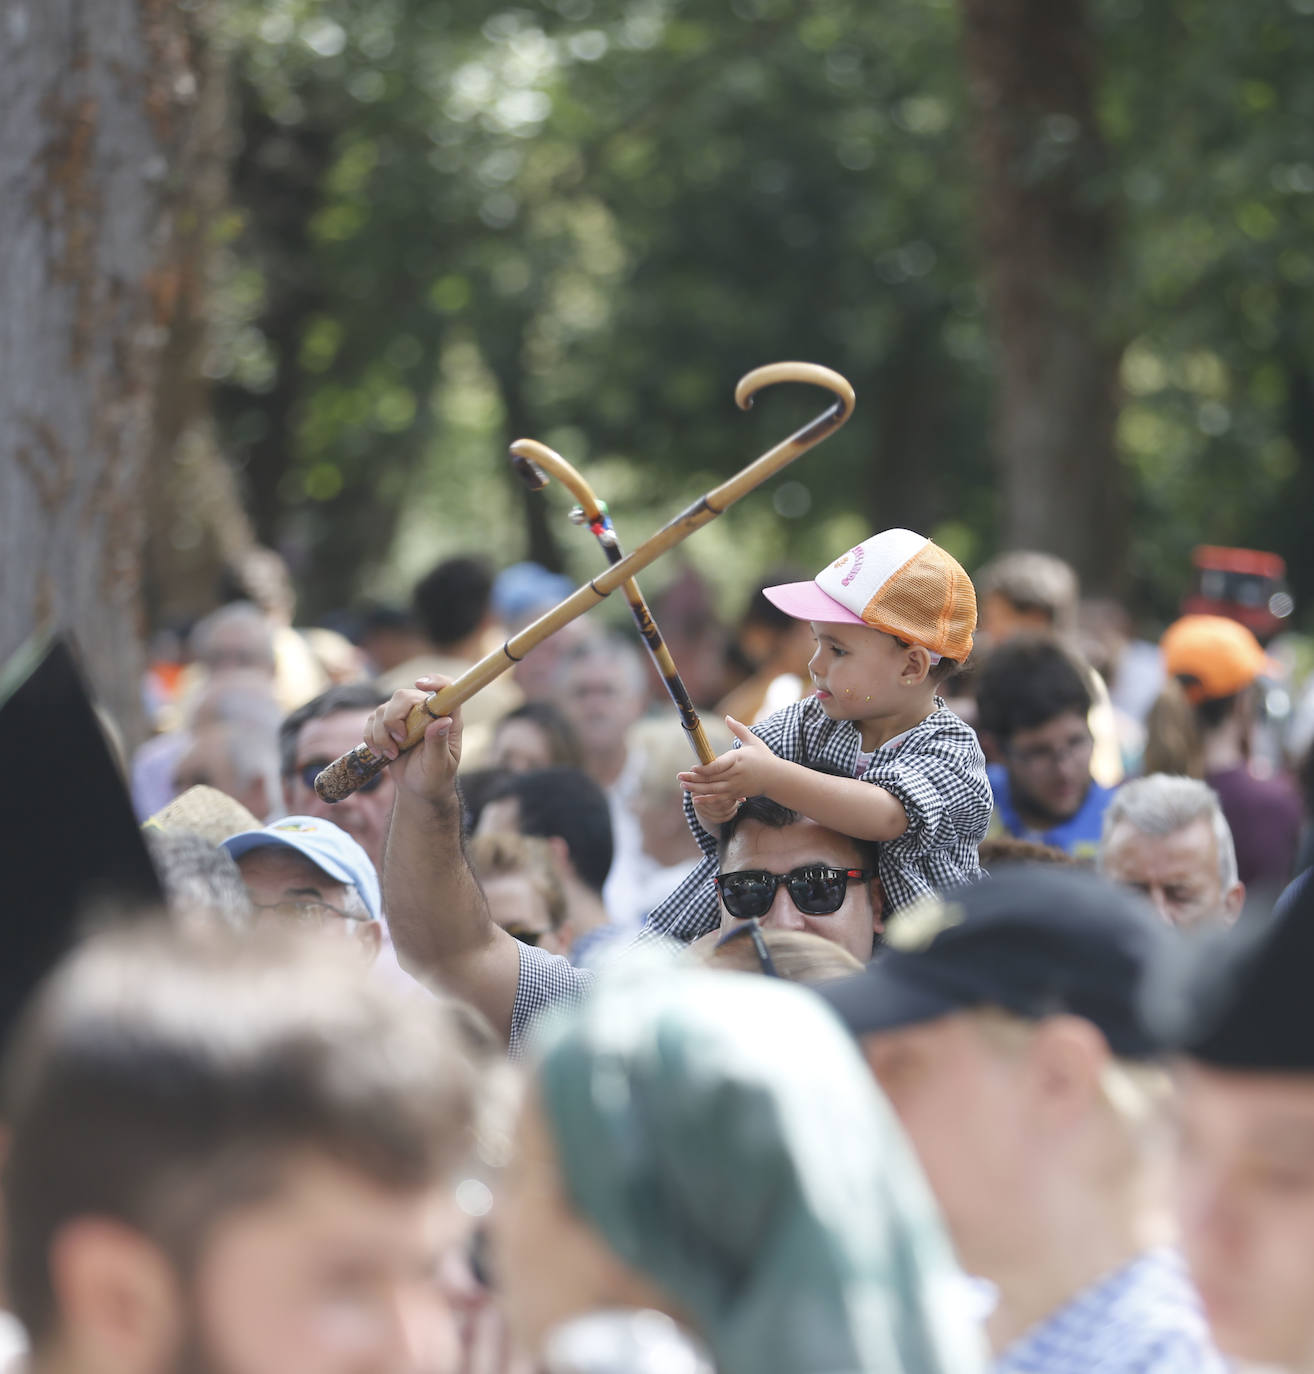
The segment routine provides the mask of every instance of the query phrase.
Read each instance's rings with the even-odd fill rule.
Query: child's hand
[[[711,800],[736,799],[736,804],[745,797],[769,792],[770,778],[778,761],[767,745],[742,724],[730,716],[725,716],[726,725],[741,742],[742,747],[728,751],[707,764],[700,764],[677,776],[684,790],[692,794],[696,809]]]

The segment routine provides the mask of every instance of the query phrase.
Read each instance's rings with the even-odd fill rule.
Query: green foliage
[[[818,409],[825,397],[791,389],[740,415],[730,398],[737,377],[760,362],[800,356],[840,369],[858,388],[859,409],[847,429],[690,543],[686,555],[735,595],[767,564],[789,556],[814,565],[871,528],[903,523],[934,532],[969,562],[990,554],[997,539],[989,443],[992,354],[981,289],[955,10],[950,0],[736,0],[728,7],[673,0],[568,0],[494,10],[433,0],[227,0],[241,133],[214,366],[228,448],[243,466],[262,532],[302,551],[307,612],[344,602],[363,586],[397,590],[440,553],[475,545],[506,559],[550,552],[506,476],[505,442],[524,433],[558,446],[606,495],[630,544]],[[1314,570],[1289,492],[1311,465],[1310,319],[1299,307],[1314,267],[1310,0],[1260,0],[1237,8],[1195,0],[1092,0],[1104,59],[1102,113],[1117,176],[1086,189],[1120,204],[1124,290],[1093,325],[1129,342],[1120,443],[1135,490],[1134,578],[1144,605],[1171,612],[1193,543],[1240,541],[1283,550],[1312,594]],[[578,576],[596,569],[597,553],[561,522],[561,494],[538,500]]]

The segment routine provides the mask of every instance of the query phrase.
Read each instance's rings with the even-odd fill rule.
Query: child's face
[[[910,707],[910,687],[924,681],[924,674],[916,675],[912,685],[907,679],[912,652],[889,634],[860,625],[810,622],[816,644],[809,666],[819,704],[830,719],[859,721],[896,715]]]

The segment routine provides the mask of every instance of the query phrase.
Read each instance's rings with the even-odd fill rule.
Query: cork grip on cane
[[[315,778],[315,790],[321,799],[330,803],[342,800],[379,774],[392,761],[375,753],[363,743],[322,770]],[[406,718],[406,737],[399,747],[402,752],[415,747],[423,738],[425,731],[439,713],[428,709],[438,694],[432,693],[411,709]]]

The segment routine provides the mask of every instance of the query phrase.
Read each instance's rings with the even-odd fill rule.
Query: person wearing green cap
[[[646,967],[614,972],[582,1006],[549,1018],[536,1042],[529,1093],[516,1132],[516,1153],[494,1212],[493,1256],[510,1317],[525,1345],[539,1353],[556,1328],[585,1313],[622,1307],[664,1311],[704,1341],[719,1374],[971,1374],[982,1369],[984,1346],[926,1184],[891,1113],[838,1022],[810,993],[774,980]]]

